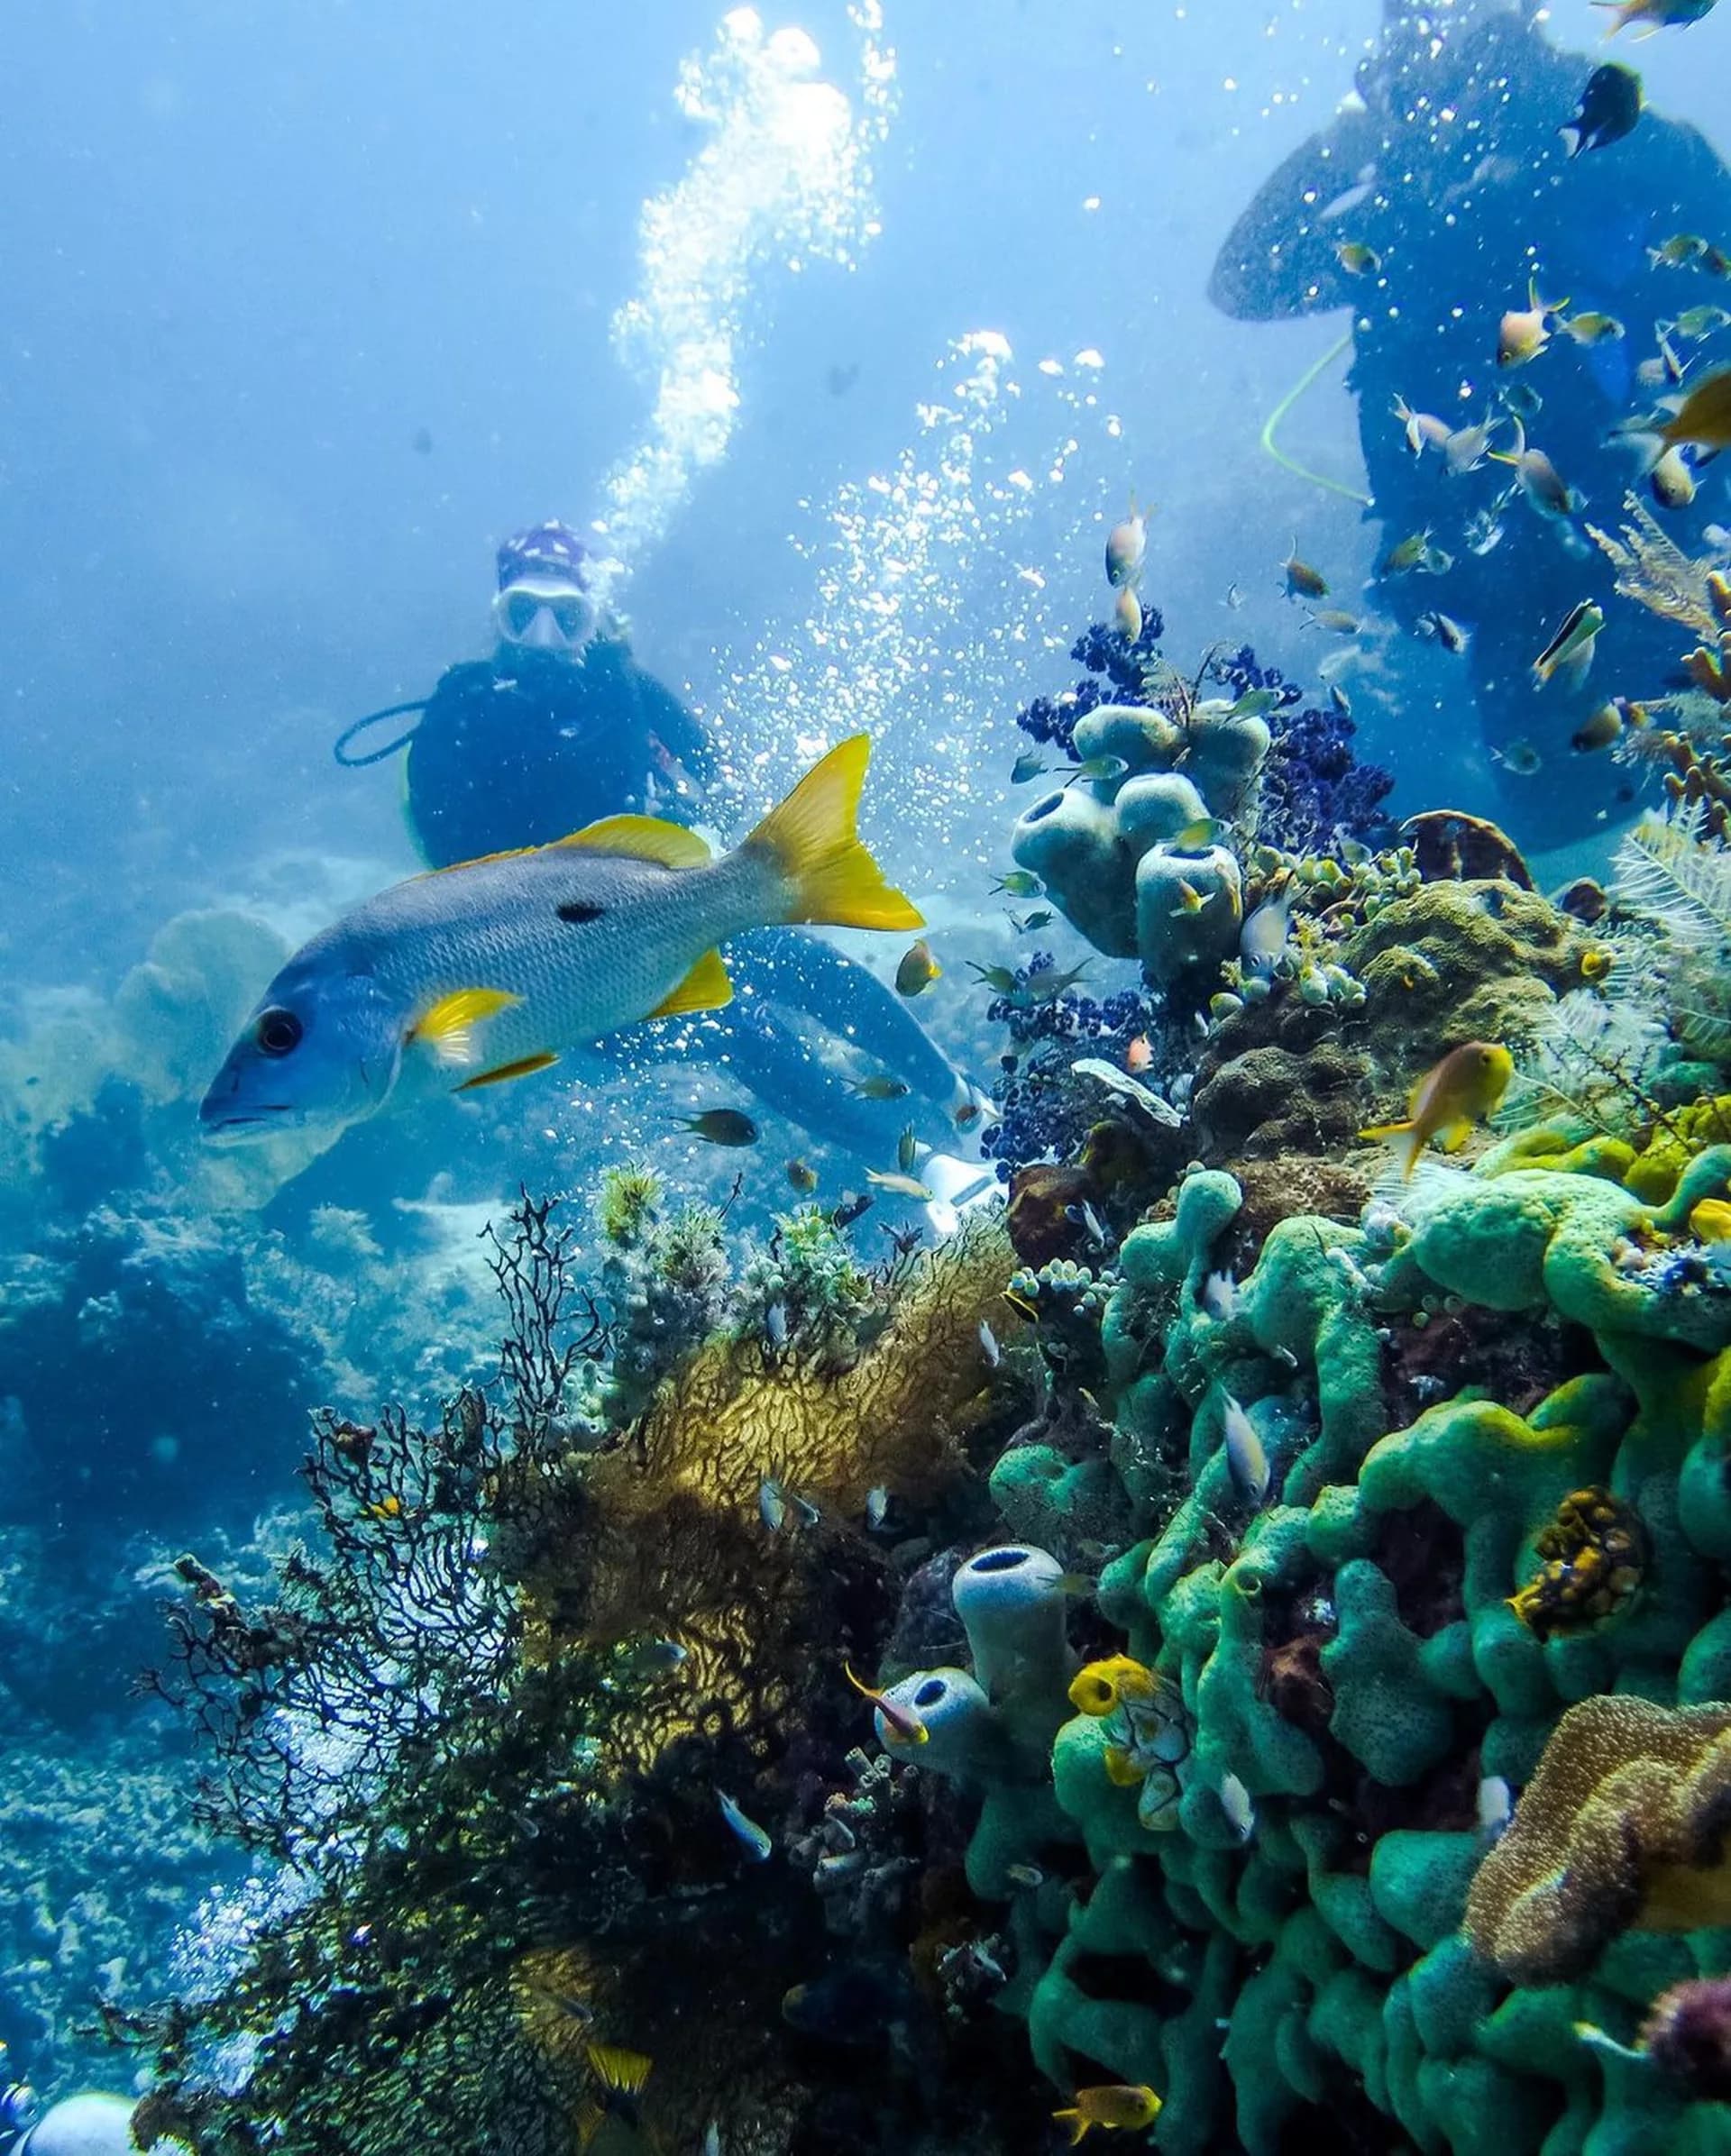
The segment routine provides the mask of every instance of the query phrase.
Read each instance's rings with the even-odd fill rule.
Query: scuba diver
[[[621,626],[596,603],[583,541],[554,519],[509,537],[498,550],[494,655],[447,668],[429,697],[366,715],[339,736],[334,754],[346,768],[368,767],[406,749],[407,817],[419,852],[430,868],[554,841],[603,817],[637,812],[689,824],[700,816],[715,763],[697,717],[634,657]],[[897,1134],[919,1102],[965,1126],[978,1118],[979,1098],[890,990],[820,936],[794,928],[764,928],[728,945],[735,1000],[719,1010],[631,1028],[584,1051],[615,1070],[638,1070],[675,1058],[719,1066],[787,1120],[880,1166],[894,1157]],[[813,1051],[796,1022],[848,1044],[880,1068],[864,1092]],[[408,719],[382,746],[356,747],[376,726]]]
[[[1351,307],[1351,371],[1371,502],[1389,554],[1428,531],[1440,573],[1380,573],[1378,603],[1408,631],[1435,637],[1465,668],[1509,816],[1534,844],[1555,844],[1589,830],[1607,800],[1603,764],[1571,753],[1570,739],[1607,698],[1662,694],[1679,665],[1679,632],[1637,605],[1614,597],[1612,567],[1583,530],[1580,512],[1615,534],[1627,491],[1644,487],[1639,459],[1611,430],[1670,387],[1661,373],[1699,349],[1664,325],[1720,291],[1664,259],[1673,235],[1731,236],[1731,175],[1696,129],[1642,108],[1635,77],[1552,49],[1535,23],[1497,0],[1386,0],[1381,38],[1331,125],[1294,151],[1265,183],[1221,249],[1209,286],[1214,304],[1238,320],[1276,320]],[[1607,617],[1589,677],[1536,687],[1533,664],[1580,601],[1597,602]],[[1724,511],[1724,481],[1700,467],[1684,470],[1681,501],[1649,500],[1680,547],[1699,552],[1703,525]],[[1491,452],[1543,451],[1560,489],[1534,464],[1529,488],[1503,463],[1442,454],[1441,435],[1492,419]],[[1533,306],[1542,302],[1534,365],[1519,335],[1499,366],[1499,321]]]

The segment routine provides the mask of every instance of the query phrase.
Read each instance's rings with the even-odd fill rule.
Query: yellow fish
[[[1097,1718],[1112,1714],[1122,1702],[1153,1698],[1159,1687],[1156,1676],[1143,1663],[1121,1653],[1088,1663],[1074,1678],[1067,1693],[1071,1703],[1081,1713]]]
[[[933,955],[927,941],[921,937],[908,948],[899,962],[895,976],[895,988],[901,996],[910,999],[921,993],[941,976],[942,969]]]
[[[1474,1041],[1454,1047],[1415,1085],[1409,1096],[1407,1119],[1363,1129],[1358,1134],[1363,1142],[1406,1139],[1403,1177],[1410,1180],[1419,1156],[1433,1137],[1441,1137],[1446,1148],[1452,1151],[1464,1142],[1474,1123],[1483,1120],[1500,1101],[1513,1073],[1513,1061],[1506,1046]]]
[[[751,928],[776,922],[821,922],[893,929],[923,926],[911,901],[887,883],[854,827],[871,745],[862,734],[831,750],[737,848],[717,859],[695,833],[645,816],[613,816],[552,845],[491,856],[409,880],[363,903],[304,946],[278,974],[243,1028],[200,1107],[206,1137],[237,1143],[297,1125],[337,1132],[387,1108],[527,1074],[554,1063],[561,1052],[639,1021],[722,1006],[733,992],[717,946]]]
[[[1707,1199],[1697,1203],[1689,1218],[1690,1233],[1700,1243],[1715,1243],[1731,1241],[1731,1201],[1721,1199]]]
[[[1053,2121],[1068,2128],[1070,2146],[1075,2147],[1093,2126],[1111,2130],[1144,2131],[1154,2124],[1162,2107],[1162,2099],[1148,2085],[1094,2085],[1076,2090],[1071,2106],[1053,2112]]]
[[[1535,279],[1529,279],[1528,308],[1507,310],[1501,318],[1496,358],[1498,367],[1508,368],[1526,363],[1543,350],[1551,339],[1547,317],[1562,313],[1569,304],[1567,299],[1547,304],[1539,298]]]

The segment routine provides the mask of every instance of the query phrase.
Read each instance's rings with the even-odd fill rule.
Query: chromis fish
[[[1222,1429],[1229,1470],[1236,1494],[1253,1510],[1259,1510],[1266,1502],[1272,1484],[1272,1466],[1266,1447],[1245,1409],[1230,1393],[1223,1399]]]
[[[1406,1119],[1365,1128],[1358,1134],[1364,1142],[1401,1140],[1403,1180],[1410,1180],[1420,1156],[1433,1138],[1440,1138],[1448,1151],[1464,1143],[1473,1125],[1487,1119],[1500,1101],[1513,1073],[1513,1060],[1506,1046],[1471,1040],[1450,1050],[1410,1091]]]
[[[1605,33],[1607,40],[1630,23],[1643,23],[1647,28],[1640,34],[1650,35],[1662,27],[1688,25],[1701,20],[1711,11],[1716,0],[1590,0],[1593,5],[1611,11],[1616,18]]]
[[[864,1099],[879,1101],[888,1101],[905,1098],[911,1089],[907,1082],[886,1073],[875,1073],[863,1079],[850,1082],[852,1091]]]
[[[1202,912],[1219,894],[1218,889],[1202,892],[1186,880],[1180,877],[1177,884],[1178,902],[1168,910],[1174,918]]]
[[[1249,974],[1270,978],[1287,947],[1291,928],[1293,892],[1289,885],[1263,900],[1245,919],[1240,934],[1239,955],[1241,964]]]
[[[1092,783],[1105,783],[1122,776],[1128,767],[1124,758],[1108,754],[1097,755],[1078,763],[1069,776]]]
[[[1129,515],[1111,529],[1105,545],[1105,567],[1109,582],[1115,589],[1132,585],[1141,574],[1147,545],[1147,516],[1139,510],[1132,495]]]
[[[919,1156],[919,1146],[915,1128],[910,1123],[899,1135],[897,1144],[897,1167],[903,1174],[911,1174],[917,1165]]]
[[[1571,159],[1589,151],[1603,148],[1628,135],[1635,126],[1644,108],[1642,78],[1635,70],[1615,63],[1607,63],[1592,70],[1582,92],[1575,116],[1561,131]]]
[[[1516,419],[1516,440],[1514,451],[1488,452],[1492,460],[1510,467],[1525,498],[1535,510],[1546,516],[1562,518],[1573,516],[1585,506],[1583,496],[1564,482],[1546,452],[1528,446],[1523,424]]]
[[[1699,260],[1708,252],[1708,242],[1703,236],[1690,233],[1676,233],[1647,249],[1648,260],[1653,267],[1682,268]]]
[[[1585,311],[1562,318],[1559,327],[1576,343],[1589,348],[1599,343],[1622,339],[1626,334],[1626,324],[1619,319],[1604,312]]]
[[[1008,916],[1012,929],[1019,935],[1036,933],[1050,925],[1056,917],[1052,909],[1045,907],[1031,911],[1027,915],[1019,917],[1012,913]]]
[[[1018,756],[1012,769],[1011,784],[1015,787],[1026,784],[1045,774],[1050,768],[1038,749],[1030,749],[1023,752]]]
[[[1286,581],[1286,596],[1318,598],[1327,596],[1330,588],[1324,576],[1296,554],[1296,536],[1287,556],[1280,564]]]
[[[1441,446],[1449,476],[1452,478],[1464,476],[1480,469],[1488,452],[1491,438],[1499,421],[1488,414],[1484,420],[1449,432]]]
[[[1223,1774],[1218,1786],[1217,1794],[1223,1813],[1240,1843],[1247,1842],[1255,1831],[1255,1813],[1253,1802],[1245,1785],[1238,1776],[1229,1770]]]
[[[1361,625],[1359,617],[1349,610],[1337,608],[1325,608],[1309,612],[1306,617],[1307,623],[1331,633],[1348,636],[1356,635]]]
[[[999,995],[1007,995],[1015,991],[1018,985],[1016,974],[1011,968],[998,964],[985,964],[970,960],[968,964],[981,983]]]
[[[214,1142],[244,1143],[288,1128],[316,1128],[333,1138],[347,1125],[441,1092],[470,1091],[544,1069],[569,1049],[644,1019],[719,1007],[733,992],[717,946],[751,928],[782,921],[919,928],[922,918],[906,897],[888,883],[854,828],[871,745],[862,734],[831,750],[737,849],[717,859],[695,833],[647,817],[612,816],[554,844],[479,860],[411,879],[363,903],[310,941],[280,970],[251,1015],[200,1105],[201,1129]]]
[[[1717,333],[1731,324],[1731,312],[1716,304],[1703,303],[1683,310],[1671,323],[1671,329],[1690,342],[1699,342]]]
[[[1686,508],[1693,500],[1698,489],[1694,472],[1681,445],[1665,449],[1648,474],[1649,489],[1659,506],[1668,509]]]
[[[923,1203],[932,1202],[934,1192],[913,1176],[897,1172],[883,1172],[866,1169],[866,1180],[878,1189]]]
[[[942,967],[935,958],[927,941],[922,937],[909,947],[899,962],[894,978],[894,984],[898,993],[907,1000],[923,992],[942,976]]]
[[[1432,414],[1415,411],[1400,396],[1395,396],[1391,408],[1394,416],[1402,425],[1407,448],[1415,457],[1422,456],[1425,447],[1444,450],[1452,432],[1445,421]]]
[[[1017,899],[1025,899],[1039,894],[1043,888],[1040,879],[1030,872],[1018,869],[1003,877],[994,878],[992,888],[994,892]]]
[[[1223,843],[1231,835],[1232,826],[1226,820],[1214,817],[1204,817],[1194,820],[1174,834],[1168,843],[1174,850],[1188,853],[1204,853]]]
[[[1545,302],[1540,299],[1535,278],[1529,280],[1528,307],[1506,311],[1500,322],[1496,357],[1497,366],[1505,369],[1525,364],[1542,352],[1550,341],[1549,319],[1567,309],[1568,300]]]
[[[1689,392],[1673,414],[1655,431],[1657,439],[1665,448],[1689,443],[1714,451],[1731,447],[1731,365],[1702,377]]]
[[[752,1862],[766,1861],[773,1852],[773,1841],[767,1832],[746,1814],[732,1797],[721,1791],[716,1791],[717,1801],[722,1818]]]
[[[929,1740],[930,1731],[925,1722],[913,1709],[893,1699],[884,1690],[868,1686],[857,1677],[849,1665],[843,1663],[844,1673],[853,1688],[874,1704],[876,1713],[901,1743],[913,1745],[924,1744]]]
[[[1342,241],[1336,243],[1334,251],[1341,267],[1347,274],[1355,277],[1378,274],[1381,268],[1381,258],[1372,247],[1362,242]]]
[[[790,1186],[801,1195],[808,1195],[818,1188],[819,1179],[818,1172],[801,1158],[795,1157],[785,1162],[785,1173]]]
[[[1621,735],[1625,724],[1623,709],[1616,699],[1611,699],[1598,706],[1571,736],[1571,746],[1579,753],[1590,753],[1611,746]]]
[[[1379,576],[1406,574],[1416,570],[1424,560],[1431,541],[1432,534],[1428,527],[1413,534],[1394,546],[1385,557],[1378,571]]]
[[[1115,627],[1130,644],[1137,643],[1142,635],[1144,617],[1140,602],[1132,585],[1126,583],[1119,589],[1113,606],[1113,622]]]
[[[1471,633],[1466,626],[1440,610],[1432,609],[1418,617],[1414,625],[1419,636],[1433,638],[1446,652],[1458,656],[1467,650]]]
[[[1534,662],[1531,670],[1535,684],[1543,686],[1560,673],[1571,686],[1579,686],[1589,671],[1596,648],[1596,638],[1605,625],[1604,610],[1594,601],[1583,600],[1571,608],[1552,640]]]
[[[1488,752],[1493,760],[1498,763],[1513,775],[1523,777],[1534,776],[1543,767],[1543,756],[1534,744],[1527,737],[1519,737],[1498,747],[1493,745]]]
[[[705,1110],[692,1117],[673,1119],[684,1128],[705,1142],[724,1147],[746,1147],[756,1143],[759,1134],[757,1125],[742,1111],[723,1108]]]
[[[1160,2112],[1162,2099],[1147,2085],[1102,2084],[1076,2089],[1070,2106],[1053,2111],[1053,2121],[1068,2128],[1070,2147],[1078,2144],[1090,2129],[1144,2131],[1154,2124]]]
[[[1068,1699],[1080,1713],[1098,1719],[1112,1715],[1127,1701],[1142,1701],[1155,1697],[1159,1681],[1143,1663],[1129,1656],[1119,1654],[1089,1662],[1077,1673],[1068,1687]]]

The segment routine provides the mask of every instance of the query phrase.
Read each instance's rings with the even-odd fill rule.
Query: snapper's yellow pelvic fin
[[[419,1043],[426,1046],[440,1064],[456,1067],[465,1066],[477,1059],[476,1026],[522,1000],[511,991],[482,988],[467,988],[450,992],[436,1000],[413,1022],[405,1037],[407,1044]]]
[[[532,1073],[549,1066],[559,1060],[555,1052],[542,1050],[463,1080],[455,1090],[460,1091],[473,1090]]]
[[[726,1006],[733,998],[733,986],[719,951],[711,948],[701,957],[682,982],[648,1015],[652,1019]]]
[[[712,858],[711,850],[703,837],[685,827],[663,819],[631,813],[605,818],[553,843],[559,847],[582,849],[653,862],[670,868],[690,868],[707,864]]]
[[[852,736],[827,754],[752,832],[740,850],[769,860],[787,889],[782,920],[887,929],[919,928],[925,923],[904,893],[891,885],[856,833],[857,808],[871,750],[867,735]]]

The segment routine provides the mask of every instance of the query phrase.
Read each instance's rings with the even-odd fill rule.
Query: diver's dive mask
[[[552,656],[577,656],[594,635],[598,626],[598,609],[593,598],[567,580],[530,577],[516,580],[499,590],[493,602],[493,619],[499,639],[519,650],[539,651]]]

